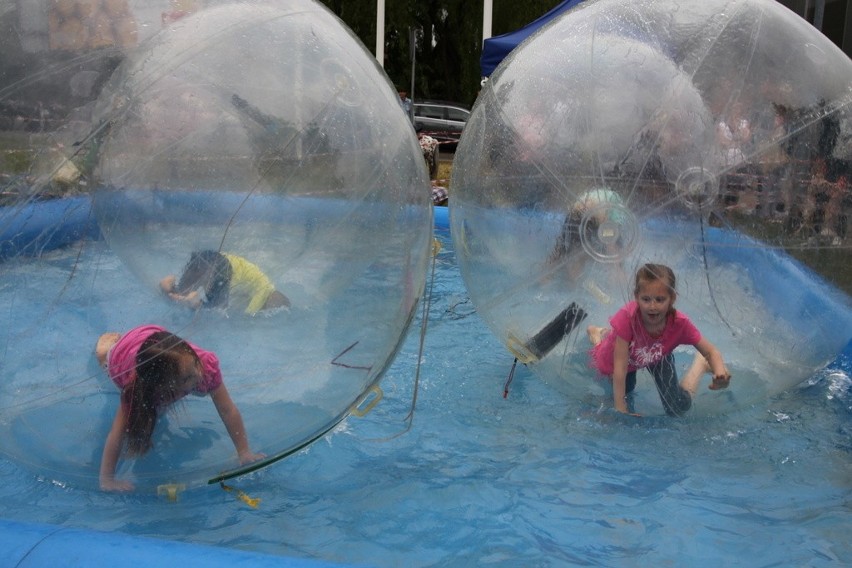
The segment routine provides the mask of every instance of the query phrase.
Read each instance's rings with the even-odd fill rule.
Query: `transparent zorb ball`
[[[217,355],[227,389],[242,415],[253,451],[267,455],[263,461],[242,465],[210,398],[188,397],[161,415],[150,452],[140,459],[120,461],[118,475],[143,489],[164,485],[190,486],[236,475],[293,453],[327,432],[359,406],[379,397],[378,383],[404,337],[422,291],[431,244],[432,214],[427,173],[414,131],[400,107],[396,92],[372,56],[346,27],[320,4],[307,0],[259,2],[152,3],[127,9],[126,21],[135,21],[140,38],[94,48],[79,34],[59,47],[45,44],[37,54],[21,53],[22,79],[2,90],[3,102],[24,104],[29,97],[75,92],[62,117],[10,133],[24,145],[26,167],[12,177],[23,190],[3,214],[10,224],[43,213],[33,201],[47,194],[62,196],[56,203],[78,203],[103,240],[83,241],[36,259],[14,256],[4,267],[5,290],[4,383],[0,396],[4,424],[3,451],[55,480],[96,485],[101,449],[118,404],[118,390],[93,362],[92,351],[100,334],[154,323]],[[227,277],[215,291],[210,275],[186,286],[198,302],[181,302],[170,296],[187,276],[193,258],[225,258]],[[33,239],[63,232],[70,215],[65,208],[49,217]],[[21,31],[32,22],[22,6],[17,15]],[[28,84],[51,84],[54,90],[28,90]],[[81,78],[76,66],[93,65]],[[73,6],[75,18],[84,3],[65,2]],[[274,290],[287,301],[270,301]]]
[[[850,115],[852,64],[838,48],[802,19],[776,2],[758,0],[693,2],[600,0],[579,5],[517,47],[484,85],[455,155],[450,220],[463,277],[481,316],[510,351],[549,383],[580,399],[605,392],[609,383],[588,366],[587,325],[608,326],[609,317],[634,297],[634,274],[647,261],[669,265],[677,276],[677,306],[723,354],[734,379],[728,391],[710,392],[702,382],[693,413],[723,412],[790,388],[835,358],[852,337],[849,213],[852,205],[848,185],[852,130]],[[650,414],[663,411],[648,374],[640,371],[637,411]],[[674,354],[681,377],[692,360],[694,349],[682,346]]]

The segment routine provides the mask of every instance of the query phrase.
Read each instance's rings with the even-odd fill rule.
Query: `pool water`
[[[41,476],[14,461],[0,460],[0,494],[5,518],[107,531],[357,565],[389,566],[734,565],[796,565],[823,566],[852,563],[850,492],[852,482],[852,398],[849,362],[843,360],[800,386],[777,397],[727,415],[681,419],[621,417],[601,408],[598,400],[573,400],[551,388],[522,366],[517,369],[507,399],[502,393],[513,359],[478,318],[461,281],[448,235],[440,234],[444,246],[438,254],[414,416],[408,432],[405,420],[413,398],[422,323],[418,317],[382,384],[385,399],[363,418],[349,417],[334,432],[293,457],[228,483],[261,502],[255,510],[216,485],[186,491],[174,503],[146,494],[106,494]]]

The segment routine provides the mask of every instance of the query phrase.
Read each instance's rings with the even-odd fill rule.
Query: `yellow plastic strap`
[[[611,300],[610,296],[605,293],[594,281],[590,280],[586,280],[583,285],[584,288],[594,296],[600,303],[605,304],[610,304]]]
[[[246,504],[253,508],[257,508],[262,500],[258,498],[253,498],[249,496],[244,492],[240,490],[220,482],[220,485],[222,489],[228,492],[235,493],[237,498],[244,502]]]
[[[178,497],[179,492],[185,490],[186,488],[185,484],[162,484],[157,487],[157,496],[166,496],[167,500],[171,502],[176,502]]]
[[[442,248],[442,245],[439,239],[435,238],[433,238],[432,247],[432,256],[434,257],[438,255]]]
[[[373,385],[368,392],[373,394],[372,398],[369,395],[352,408],[351,413],[357,417],[362,417],[369,413],[383,397],[383,392],[378,385]]]
[[[506,347],[519,362],[526,365],[537,361],[538,359],[526,346],[526,345],[511,333],[508,335]]]

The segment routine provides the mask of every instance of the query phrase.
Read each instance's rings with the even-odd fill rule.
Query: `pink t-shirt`
[[[702,336],[686,315],[678,311],[667,317],[666,324],[660,336],[652,337],[646,330],[642,322],[637,302],[631,301],[621,308],[610,320],[611,330],[601,342],[591,350],[591,366],[595,368],[603,375],[611,376],[614,370],[614,351],[616,338],[620,337],[629,343],[628,373],[659,362],[680,345],[695,345],[700,341]]]
[[[122,335],[118,341],[110,350],[108,356],[108,375],[118,388],[122,390],[136,379],[136,356],[144,341],[153,333],[166,330],[161,327],[153,325],[143,325],[130,330]],[[217,356],[213,353],[202,349],[192,344],[187,342],[198,356],[202,364],[202,379],[193,390],[194,394],[205,395],[217,389],[222,383],[222,377]]]

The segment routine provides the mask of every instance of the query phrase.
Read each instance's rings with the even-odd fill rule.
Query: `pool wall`
[[[27,205],[0,208],[0,261],[19,254],[35,256],[44,251],[66,246],[83,238],[99,238],[100,232],[92,211],[91,200],[86,197],[77,197],[33,202]]]
[[[183,568],[204,567],[210,568],[248,566],[260,568],[272,567],[311,568],[332,567],[341,565],[311,560],[301,560],[258,553],[154,539],[41,524],[0,520],[0,558],[3,566],[14,566],[20,568],[37,568],[63,566],[74,566],[78,568],[98,568],[102,567],[175,565]]]

